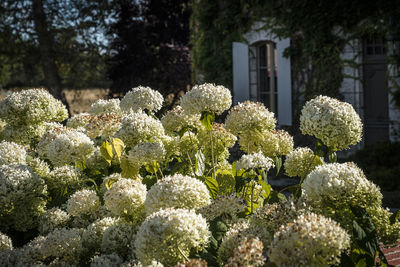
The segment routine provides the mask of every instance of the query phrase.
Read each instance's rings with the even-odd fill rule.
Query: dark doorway
[[[388,96],[386,76],[386,67],[385,63],[386,57],[386,53],[383,38],[365,38],[363,41],[363,70],[364,92],[364,140],[366,145],[375,143],[381,141],[385,141],[389,139],[389,128],[388,105]]]

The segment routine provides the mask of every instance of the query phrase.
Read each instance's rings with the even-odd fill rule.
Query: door
[[[388,96],[386,76],[386,67],[385,62],[386,56],[383,38],[367,38],[363,40],[363,63],[364,101],[364,140],[366,145],[375,143],[381,141],[385,141],[389,139],[389,128],[388,105]]]

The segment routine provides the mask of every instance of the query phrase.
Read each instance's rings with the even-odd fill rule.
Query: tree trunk
[[[44,73],[46,86],[54,97],[62,101],[66,106],[69,111],[69,106],[66,100],[65,94],[62,91],[61,80],[59,75],[57,66],[55,62],[54,43],[54,38],[50,32],[46,16],[44,9],[42,0],[32,0],[32,13],[33,19],[35,26],[35,30],[38,37],[39,44],[39,48],[41,60],[41,64]]]

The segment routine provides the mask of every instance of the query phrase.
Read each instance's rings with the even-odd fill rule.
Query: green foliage
[[[366,147],[358,151],[347,160],[354,161],[358,166],[364,170],[366,177],[381,187],[381,188],[386,191],[400,190],[400,181],[399,177],[400,169],[399,163],[400,159],[400,143],[381,142],[383,143],[377,143]]]
[[[248,2],[238,0],[228,1],[199,0],[201,1],[192,1],[191,32],[191,36],[193,69],[193,81],[204,81],[211,82],[223,85],[232,89],[232,42],[237,41],[243,41],[242,34],[249,30],[250,20],[249,10],[250,6]]]

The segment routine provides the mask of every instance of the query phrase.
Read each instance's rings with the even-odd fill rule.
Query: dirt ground
[[[89,111],[90,107],[90,105],[99,99],[106,99],[108,95],[109,91],[108,89],[83,89],[81,90],[64,90],[68,102],[70,106],[71,115]]]

